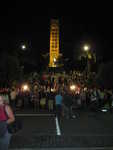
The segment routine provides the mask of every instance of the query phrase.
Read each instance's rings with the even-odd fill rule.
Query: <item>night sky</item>
[[[60,23],[60,35],[61,39],[60,43],[61,43],[60,47],[61,51],[65,57],[73,57],[74,51],[81,48],[84,43],[91,44],[92,49],[95,49],[98,55],[103,57],[104,61],[113,59],[112,50],[112,34],[113,36],[112,10],[107,5],[103,6],[103,4],[94,4],[92,1],[89,6],[86,7],[82,2],[78,5],[78,3],[73,4],[73,3],[65,3],[64,5],[59,3],[55,5],[56,0],[53,5],[43,2],[42,4],[30,3],[28,2],[24,3],[19,2],[14,4],[8,3],[0,6],[0,49],[3,50],[19,49],[20,45],[24,43],[28,45],[32,58],[39,59],[41,54],[49,52],[49,31],[50,19],[54,18],[59,19]]]

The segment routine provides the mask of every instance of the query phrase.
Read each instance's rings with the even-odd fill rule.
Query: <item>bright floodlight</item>
[[[22,86],[23,91],[29,91],[29,89],[28,84],[27,86],[26,84]]]
[[[23,45],[21,46],[23,51],[24,50],[26,49],[26,45]]]
[[[89,46],[87,45],[84,46],[84,51],[88,51],[89,50]]]
[[[56,62],[56,58],[54,58],[53,61]]]
[[[76,86],[75,85],[71,85],[70,88],[70,90],[75,90],[76,88]]]

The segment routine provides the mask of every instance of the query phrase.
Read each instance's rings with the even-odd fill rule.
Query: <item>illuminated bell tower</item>
[[[50,25],[50,54],[49,67],[57,67],[56,62],[59,56],[59,21],[55,19],[52,19]]]

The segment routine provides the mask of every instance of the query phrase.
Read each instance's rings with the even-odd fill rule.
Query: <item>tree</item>
[[[20,67],[18,58],[14,55],[11,55],[7,52],[5,51],[1,53],[0,67],[0,71],[1,81],[3,83],[7,83],[13,80],[16,80],[20,78]]]
[[[113,62],[110,62],[106,64],[102,64],[99,66],[99,70],[96,78],[97,84],[98,85],[101,87],[108,88],[113,88]]]

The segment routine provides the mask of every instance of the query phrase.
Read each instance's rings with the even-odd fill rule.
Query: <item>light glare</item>
[[[29,86],[27,85],[23,85],[22,88],[23,91],[29,91]]]
[[[89,50],[89,46],[87,45],[84,46],[84,51],[88,51]]]
[[[56,62],[56,58],[54,58],[53,61]]]
[[[75,85],[71,85],[70,88],[71,90],[75,90],[76,88],[76,86]]]
[[[22,50],[25,50],[26,48],[26,46],[24,45],[22,45]]]

